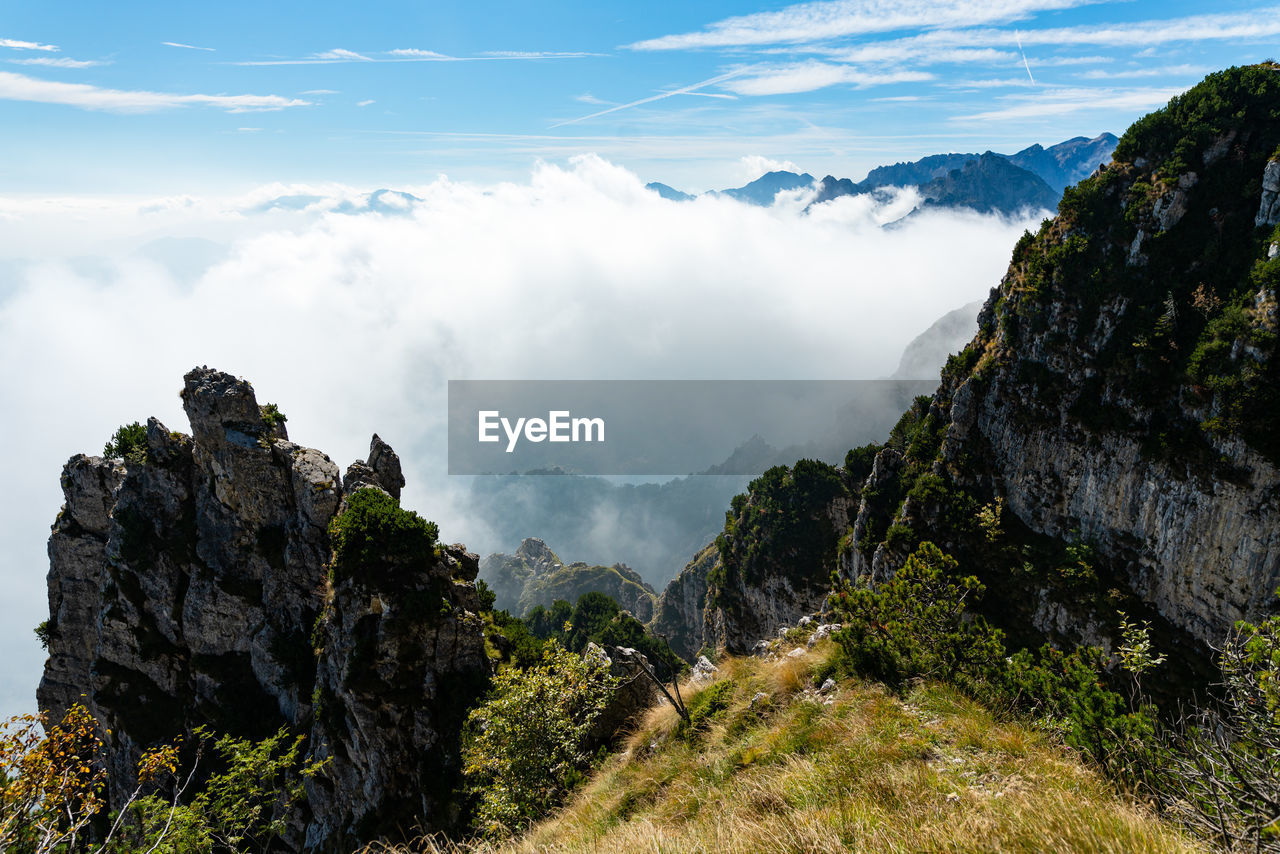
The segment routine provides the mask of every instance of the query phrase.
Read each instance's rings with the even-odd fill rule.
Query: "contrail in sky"
[[[1025,67],[1032,84],[1035,85],[1035,81],[1020,40],[1020,34],[1015,29],[1015,38]]]
[[[715,84],[739,75],[743,72],[739,70],[720,75],[691,85],[668,91],[649,97],[613,107],[588,115],[559,122],[550,126],[552,129],[598,117],[610,113],[677,95],[686,94],[702,94],[695,91],[706,86]]]

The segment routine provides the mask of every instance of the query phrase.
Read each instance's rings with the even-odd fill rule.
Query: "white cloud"
[[[355,62],[469,62],[521,60],[569,59],[603,55],[594,53],[578,52],[490,51],[471,56],[454,56],[423,49],[409,48],[399,48],[383,52],[380,56],[372,56],[339,48],[313,54],[306,58],[241,61],[232,64],[244,66],[273,66],[331,64]]]
[[[1056,67],[1082,65],[1105,64],[1113,62],[1115,58],[1106,56],[1036,56],[1036,63],[1038,67]]]
[[[858,88],[907,82],[919,82],[933,79],[933,75],[927,72],[903,70],[882,72],[864,72],[853,66],[811,60],[799,63],[770,66],[754,66],[743,70],[740,76],[720,85],[733,92],[744,95],[763,96],[806,92],[835,85],[850,85]]]
[[[85,60],[78,60],[62,57],[36,57],[21,59],[9,59],[8,62],[12,64],[32,66],[40,66],[73,69],[81,69],[111,64],[107,61]]]
[[[376,103],[376,101],[372,99],[367,99],[356,102],[356,107],[365,107]]]
[[[0,38],[0,48],[4,48],[24,50],[35,50],[51,52],[56,52],[60,50],[56,45],[42,44],[28,41]]]
[[[605,55],[597,53],[570,51],[482,51],[479,56],[497,59],[547,59],[596,57]]]
[[[963,89],[984,89],[1013,87],[1020,88],[1030,88],[1034,84],[1024,76],[1016,76],[1018,77],[978,79],[965,79],[946,81],[940,85],[950,88]]]
[[[374,61],[371,58],[350,50],[339,48],[329,50],[313,54],[313,58],[323,60],[355,61],[366,62]]]
[[[1186,90],[1181,88],[1151,88],[1120,90],[1101,88],[1065,88],[1038,91],[1035,95],[1006,96],[1001,100],[1010,106],[969,115],[955,117],[955,121],[968,121],[985,122],[1001,120],[1054,117],[1084,111],[1098,112],[1112,110],[1138,114],[1162,106],[1171,98]]]
[[[399,57],[407,57],[427,59],[451,60],[456,58],[435,51],[416,49],[395,49],[387,52],[389,55]]]
[[[1206,67],[1183,64],[1182,65],[1146,68],[1132,68],[1107,70],[1095,69],[1079,75],[1082,79],[1098,80],[1153,77],[1167,78],[1179,76],[1193,76],[1197,78],[1204,76],[1212,69]]]
[[[575,101],[592,105],[612,105],[614,102],[607,101],[599,98],[588,92],[574,96]]]
[[[300,94],[304,95],[317,96],[341,94],[339,90],[323,89],[304,90]]]
[[[354,190],[337,187],[268,187],[248,199],[164,198],[148,213],[118,200],[0,200],[0,209],[17,219],[0,231],[0,260],[34,259],[0,291],[0,364],[22,366],[0,375],[0,412],[28,414],[11,420],[5,440],[16,449],[5,470],[10,491],[24,497],[0,515],[0,651],[0,715],[26,710],[44,658],[30,631],[45,608],[45,540],[62,499],[57,476],[73,452],[97,452],[116,426],[155,414],[172,429],[188,430],[176,392],[190,367],[204,363],[252,379],[261,399],[280,403],[295,441],[327,451],[342,468],[365,453],[374,430],[400,451],[409,481],[404,504],[439,522],[444,538],[484,550],[484,533],[448,500],[454,484],[444,473],[445,380],[453,378],[776,378],[845,379],[891,373],[904,344],[942,313],[986,294],[1005,271],[1012,245],[1027,224],[945,213],[918,217],[897,230],[881,230],[877,221],[889,213],[865,199],[827,206],[808,216],[713,198],[667,203],[644,189],[642,178],[592,156],[565,168],[541,165],[525,183],[478,186],[441,181],[406,189],[424,200],[403,216],[248,211],[265,199],[294,192],[341,195]],[[207,270],[177,274],[148,254],[156,237],[200,238],[222,247],[222,260]]]
[[[1268,7],[1245,14],[1216,14],[1189,16],[1173,19],[1068,27],[1011,30],[994,28],[944,29],[877,43],[875,49],[923,52],[933,50],[963,48],[1016,48],[1019,36],[1024,47],[1039,46],[1067,47],[1071,46],[1118,47],[1148,46],[1183,41],[1243,40],[1260,39],[1280,35],[1280,7]]]
[[[815,42],[849,36],[914,28],[936,28],[1008,22],[1025,19],[1040,11],[1064,9],[1087,4],[1090,0],[822,0],[784,7],[780,10],[728,18],[712,24],[702,31],[671,35],[641,41],[625,46],[635,50],[664,50]]]
[[[993,64],[1017,60],[1017,53],[989,48],[941,48],[898,40],[871,43],[852,48],[828,51],[830,58],[837,61],[849,63],[888,63],[911,62],[917,65],[931,65],[973,63]]]
[[[161,43],[166,46],[184,49],[211,52],[215,52],[215,48],[198,46],[182,43],[166,41]]]
[[[176,94],[146,91],[109,89],[88,85],[43,80],[9,72],[0,72],[0,100],[24,101],[66,105],[85,109],[126,113],[138,113],[189,106],[208,106],[234,113],[277,110],[289,107],[308,106],[310,102],[273,95],[232,95]]]

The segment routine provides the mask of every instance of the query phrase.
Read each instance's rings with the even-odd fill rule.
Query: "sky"
[[[951,211],[923,212],[888,230],[920,201],[912,187],[807,207],[801,190],[764,209],[709,195],[688,203],[665,201],[643,187],[655,179],[689,191],[737,186],[779,167],[860,179],[871,167],[946,151],[1006,151],[1124,128],[1216,68],[1280,55],[1280,7],[1226,0],[1217,4],[1038,0],[861,0],[808,3],[596,3],[553,4],[301,3],[7,3],[0,18],[0,413],[0,440],[9,451],[0,511],[0,717],[31,710],[44,655],[30,630],[46,616],[47,533],[62,501],[57,475],[72,453],[96,453],[118,425],[156,415],[172,429],[188,429],[176,395],[189,368],[207,364],[244,377],[288,414],[291,437],[346,464],[364,455],[375,430],[401,453],[408,481],[404,503],[440,523],[443,537],[483,551],[491,542],[482,522],[458,512],[457,483],[445,475],[445,381],[452,379],[858,379],[888,376],[907,342],[946,312],[984,298],[1005,271],[1015,239],[1050,211],[1006,218]],[[369,207],[369,191],[384,187],[409,193]]]
[[[760,157],[857,180],[872,166],[942,151],[1005,150],[1123,128],[1211,70],[1280,54],[1280,7],[1254,2],[1046,0],[828,0],[799,4],[747,2],[400,2],[146,3],[121,0],[108,6],[88,2],[8,3],[0,22],[0,192],[206,192],[276,181],[336,181],[373,186],[418,183],[445,174],[456,180],[508,180],[524,175],[536,157],[556,161],[590,150],[651,179],[694,190],[733,186],[754,176],[741,158]]]

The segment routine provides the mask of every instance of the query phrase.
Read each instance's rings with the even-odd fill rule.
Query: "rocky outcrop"
[[[653,666],[644,655],[634,648],[611,646],[603,647],[591,642],[582,654],[584,658],[597,660],[608,668],[608,673],[618,681],[606,704],[593,723],[583,746],[587,751],[593,751],[603,745],[612,743],[648,709],[666,701],[654,677]]]
[[[705,646],[735,654],[747,654],[758,640],[775,635],[782,627],[794,625],[801,617],[822,609],[831,587],[831,573],[836,569],[838,541],[849,528],[852,505],[847,478],[842,471],[819,461],[801,460],[790,468],[776,467],[752,483],[750,493],[733,501],[724,532],[718,542],[720,562],[707,576],[706,604],[703,613],[702,641]]]
[[[584,593],[593,591],[603,593],[613,598],[620,606],[642,622],[647,622],[652,618],[656,596],[652,588],[633,570],[621,563],[610,566],[593,566],[583,562],[564,563],[540,538],[525,538],[514,555],[490,554],[480,563],[480,577],[496,594],[495,607],[521,616],[539,604],[549,608],[555,600],[564,600],[572,604]]]
[[[49,657],[37,696],[41,708],[57,715],[74,703],[84,702],[101,726],[112,774],[111,802],[118,804],[130,789],[139,751],[204,726],[219,732],[260,739],[283,726],[307,737],[312,756],[332,759],[328,776],[311,781],[310,815],[287,842],[294,847],[341,850],[412,818],[438,827],[448,823],[441,798],[430,796],[457,771],[457,717],[488,675],[473,584],[477,561],[458,546],[401,569],[402,585],[386,591],[357,578],[331,581],[329,527],[342,504],[360,489],[377,489],[397,496],[404,482],[395,453],[375,435],[367,464],[356,464],[345,486],[331,458],[288,441],[282,423],[264,421],[250,383],[211,369],[198,367],[186,376],[182,396],[192,435],[172,432],[153,418],[147,423],[145,451],[125,461],[78,455],[67,462],[62,480],[65,503],[49,539]],[[427,590],[435,597],[431,608],[421,608]]]
[[[1267,163],[1262,180],[1262,190],[1259,208],[1255,218],[1255,225],[1260,226],[1272,226],[1280,224],[1280,158],[1273,158]]]

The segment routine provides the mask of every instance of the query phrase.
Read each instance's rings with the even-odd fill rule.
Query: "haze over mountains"
[[[810,205],[826,202],[840,197],[868,194],[887,187],[918,186],[924,199],[922,207],[966,208],[988,213],[1011,215],[1026,209],[1053,209],[1065,188],[1086,177],[1110,159],[1118,140],[1114,134],[1104,133],[1092,138],[1076,137],[1046,148],[1037,143],[1010,156],[993,152],[939,154],[875,168],[860,182],[828,175],[818,180],[808,173],[774,170],[743,186],[710,193],[761,206],[772,206],[780,192],[816,189]],[[668,200],[687,201],[696,197],[661,183],[651,182],[646,186]]]

